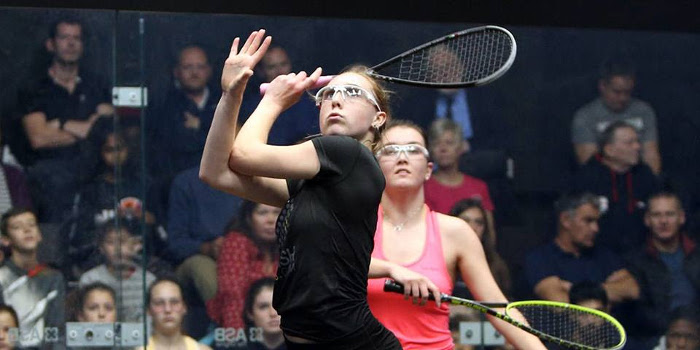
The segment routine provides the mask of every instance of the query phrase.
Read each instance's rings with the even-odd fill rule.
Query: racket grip
[[[390,279],[386,279],[385,282],[383,291],[388,292],[392,292],[402,294],[404,293],[404,286],[400,283]],[[428,298],[428,300],[435,300],[435,298],[431,293]]]
[[[325,76],[320,76],[316,82],[312,87],[312,89],[316,89],[324,86],[328,84],[335,76],[333,75],[329,75]],[[264,95],[269,85],[269,83],[262,83],[260,86],[260,95]]]

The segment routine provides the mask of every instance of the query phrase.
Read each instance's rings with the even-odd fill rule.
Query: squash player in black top
[[[321,67],[309,75],[304,71],[276,77],[271,83],[259,105],[241,128],[237,131],[237,120],[245,85],[270,44],[271,39],[263,29],[253,32],[239,50],[240,38],[235,38],[222,74],[222,94],[206,144],[199,177],[212,186],[250,200],[284,208],[276,224],[281,249],[280,260],[272,303],[282,317],[281,326],[289,349],[400,349],[397,339],[372,316],[366,301],[367,277],[391,277],[408,286],[406,293],[424,299],[430,294],[440,296],[437,287],[424,277],[399,266],[383,261],[370,260],[378,208],[384,186],[384,178],[373,154],[388,116],[388,97],[377,82],[365,74],[366,67],[354,67],[337,76],[316,94],[316,102],[320,109],[319,122],[322,136],[291,146],[274,146],[266,144],[268,132],[279,114],[299,100],[306,90],[311,89],[321,74]]]

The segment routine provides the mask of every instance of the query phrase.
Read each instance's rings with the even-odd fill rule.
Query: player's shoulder
[[[469,225],[465,221],[460,218],[436,212],[435,214],[439,227],[442,236],[447,238],[452,242],[461,242],[472,239],[477,239],[476,235]]]

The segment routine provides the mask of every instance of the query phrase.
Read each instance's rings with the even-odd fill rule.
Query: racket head
[[[552,301],[532,300],[530,301],[520,301],[511,303],[506,307],[505,314],[516,310],[524,316],[531,328],[544,334],[546,340],[568,347],[579,349],[620,349],[626,344],[626,333],[623,327],[615,318],[604,312],[598,310],[577,305]]]
[[[371,68],[368,73],[376,78],[395,83],[437,88],[457,88],[477,86],[487,84],[501,77],[512,65],[515,59],[517,51],[517,45],[514,37],[509,31],[501,27],[489,25],[467,29],[444,36],[407,51]]]

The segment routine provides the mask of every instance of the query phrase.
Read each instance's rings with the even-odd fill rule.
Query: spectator
[[[18,104],[23,130],[27,137],[28,150],[23,154],[16,154],[26,167],[34,201],[41,222],[60,222],[68,216],[80,177],[80,145],[100,117],[114,114],[114,109],[110,103],[110,95],[107,84],[101,79],[80,68],[80,62],[83,52],[83,42],[84,28],[79,21],[71,19],[60,19],[50,27],[50,36],[46,42],[46,48],[54,56],[45,74],[20,90]]]
[[[215,297],[207,302],[207,310],[209,315],[218,325],[228,328],[244,328],[244,300],[246,292],[254,281],[266,277],[274,277],[278,266],[279,256],[275,225],[281,209],[268,205],[245,201],[242,205],[238,218],[224,239],[217,265],[217,275],[218,287]]]
[[[692,308],[676,308],[671,314],[670,323],[664,336],[660,338],[659,345],[653,350],[696,350],[700,349],[700,320],[697,307]]]
[[[154,282],[148,289],[146,302],[149,316],[152,318],[152,328],[153,332],[147,342],[148,346],[144,347],[138,347],[137,350],[152,350],[164,348],[170,349],[207,350],[211,350],[211,348],[182,333],[182,325],[184,316],[187,312],[187,306],[183,298],[182,290],[176,280],[167,278],[163,278]]]
[[[67,299],[67,310],[73,309],[67,320],[75,322],[85,322],[108,323],[117,321],[117,307],[116,302],[117,298],[115,290],[111,287],[101,282],[95,282],[83,286],[73,291]]]
[[[215,295],[217,290],[217,280],[216,263],[226,231],[226,226],[231,217],[235,216],[238,211],[241,199],[235,196],[215,189],[204,184],[198,177],[199,165],[178,174],[174,180],[171,189],[168,220],[167,256],[176,267],[176,275],[182,285],[185,298],[191,308],[201,306]]]
[[[476,199],[471,198],[460,200],[454,205],[449,214],[460,218],[467,222],[477,235],[481,241],[489,268],[497,283],[500,288],[507,297],[511,295],[511,281],[509,269],[506,263],[498,253],[494,244],[494,240],[490,238],[492,232],[487,227],[487,214],[480,201]],[[460,277],[456,282],[454,295],[472,299]]]
[[[698,295],[700,291],[700,253],[695,243],[683,230],[685,215],[678,195],[668,192],[661,192],[650,196],[644,219],[650,233],[647,240],[646,248],[634,253],[630,258],[629,263],[630,270],[640,285],[640,298],[636,305],[633,319],[636,323],[630,333],[653,341],[664,333],[669,324],[672,310],[699,302]]]
[[[618,121],[610,124],[602,133],[599,140],[600,154],[593,157],[578,171],[573,180],[572,188],[578,191],[590,192],[601,197],[601,206],[600,233],[597,244],[608,247],[618,254],[623,255],[630,251],[634,251],[642,247],[644,240],[644,226],[642,220],[645,202],[651,193],[658,191],[661,186],[659,179],[655,176],[646,164],[639,162],[639,152],[640,146],[636,130],[624,121]]]
[[[97,163],[94,171],[95,175],[81,190],[79,199],[77,223],[74,232],[70,232],[71,242],[70,242],[72,262],[79,267],[78,271],[82,272],[96,265],[97,250],[95,235],[98,226],[118,218],[126,223],[135,224],[145,215],[148,251],[157,251],[155,244],[155,217],[152,212],[142,207],[144,195],[142,189],[142,176],[135,168],[132,155],[121,132],[115,132],[111,123],[106,121],[96,124],[90,138],[93,147],[96,152]],[[115,200],[118,204],[115,209]]]
[[[37,248],[42,239],[42,235],[38,227],[36,215],[30,210],[21,208],[13,208],[3,214],[0,224],[3,245],[9,246],[11,253],[10,257],[0,269],[0,303],[11,305],[17,312],[20,322],[20,347],[37,347],[49,342],[58,341],[58,339],[44,339],[44,334],[56,334],[47,330],[52,327],[63,327],[65,289],[64,280],[61,273],[42,264],[37,259]]]
[[[246,328],[249,330],[247,334],[256,336],[255,339],[248,339],[247,350],[286,350],[283,333],[280,327],[280,317],[272,306],[272,297],[274,285],[274,278],[267,277],[256,281],[251,285],[246,294],[245,303],[245,311],[244,316]]]
[[[600,134],[612,123],[618,121],[624,121],[633,126],[639,134],[641,144],[643,160],[657,176],[661,171],[661,159],[658,147],[656,119],[655,113],[651,106],[645,102],[632,97],[632,93],[636,82],[636,72],[632,64],[624,58],[616,57],[606,60],[602,65],[598,85],[599,97],[585,105],[575,112],[572,124],[571,137],[578,162],[584,164],[597,153],[603,150],[595,143]]]
[[[475,150],[506,149],[509,138],[507,129],[501,113],[496,112],[493,106],[498,104],[488,92],[481,89],[456,89],[452,88],[432,89],[419,89],[412,87],[397,86],[397,95],[399,102],[396,107],[396,115],[402,118],[408,118],[426,130],[430,128],[431,123],[444,119],[456,122],[459,126],[458,136],[466,141]],[[455,54],[445,47],[437,45],[429,52],[432,66],[442,66],[459,67],[459,64],[449,62],[456,59]],[[449,82],[462,81],[463,75],[461,68],[447,71],[436,69],[442,76],[432,78],[443,83]]]
[[[459,200],[467,198],[476,198],[481,201],[487,214],[487,224],[492,234],[489,238],[494,246],[496,241],[493,218],[494,205],[489,194],[488,188],[485,182],[481,180],[463,173],[459,169],[459,159],[461,155],[468,151],[469,144],[460,137],[460,128],[457,123],[447,119],[439,119],[432,123],[429,131],[428,140],[430,151],[436,165],[436,169],[431,177],[425,184],[425,193],[426,203],[434,210],[441,213],[447,214]]]
[[[310,135],[319,134],[318,110],[312,99],[302,97],[299,101],[281,114],[275,122],[270,131],[268,138],[268,144],[275,145],[290,145]],[[268,83],[278,76],[292,73],[292,63],[285,49],[279,46],[271,46],[260,62],[256,72],[256,76],[260,82]],[[252,113],[260,102],[261,96],[258,90],[259,83],[251,82],[250,89],[244,97],[240,115],[242,125]]]
[[[144,290],[157,278],[151,273],[145,270],[134,260],[140,250],[141,244],[139,237],[133,235],[126,226],[109,222],[101,226],[98,231],[97,238],[98,246],[104,259],[104,263],[89,270],[80,276],[79,285],[83,287],[95,282],[101,282],[113,288],[117,294],[117,299],[121,301],[119,314],[124,322],[144,322],[143,310]],[[145,287],[144,284],[144,273],[145,275]]]
[[[589,193],[563,195],[555,204],[555,213],[558,221],[556,237],[550,243],[536,248],[527,254],[524,266],[524,272],[529,289],[537,298],[565,302],[569,302],[569,294],[572,284],[584,281],[589,281],[600,284],[605,290],[611,303],[619,303],[625,300],[636,299],[639,295],[639,285],[624,266],[620,257],[607,248],[595,244],[600,214],[598,198]]]
[[[150,117],[147,126],[148,140],[151,144],[150,148],[154,155],[152,164],[154,177],[171,180],[176,174],[199,164],[207,134],[211,125],[214,111],[218,102],[217,94],[209,85],[212,75],[212,70],[205,49],[195,45],[189,45],[180,50],[175,68],[173,69],[174,85],[168,92],[163,102],[149,112]]]
[[[11,350],[15,348],[17,339],[15,338],[19,325],[18,317],[16,311],[10,305],[0,304],[0,349],[7,350]]]
[[[22,169],[16,166],[6,163],[4,159],[0,159],[0,212],[4,213],[12,207],[31,208],[32,204],[26,177]]]

